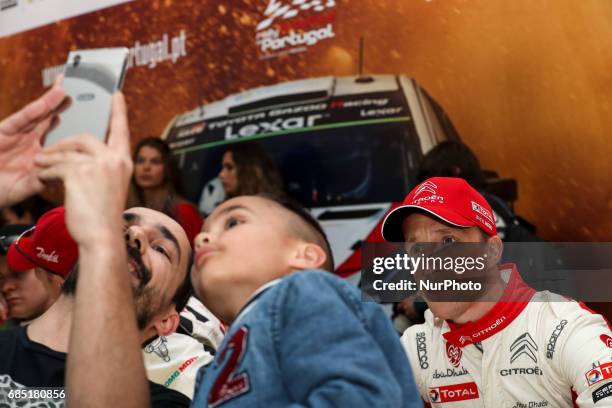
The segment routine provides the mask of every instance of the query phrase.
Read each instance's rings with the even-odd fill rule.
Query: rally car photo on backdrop
[[[415,80],[401,75],[375,75],[371,76],[327,77],[293,81],[249,90],[200,107],[176,117],[169,123],[163,135],[178,158],[186,198],[200,203],[201,212],[208,213],[224,198],[222,186],[218,178],[223,154],[230,144],[255,140],[272,158],[281,172],[286,192],[311,211],[327,233],[334,256],[337,274],[357,283],[361,266],[361,242],[380,241],[379,228],[384,216],[391,207],[398,204],[416,183],[418,167],[423,155],[441,142],[460,138],[444,111]]]

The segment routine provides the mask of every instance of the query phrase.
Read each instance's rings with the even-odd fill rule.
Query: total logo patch
[[[602,364],[585,373],[585,378],[586,376],[588,387],[599,382],[612,378],[612,362]]]
[[[475,399],[479,398],[478,388],[475,382],[464,383],[437,387],[430,387],[429,392],[429,398],[432,403],[439,403],[452,402]]]

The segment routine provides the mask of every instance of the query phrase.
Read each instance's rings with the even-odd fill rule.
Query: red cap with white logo
[[[21,272],[38,267],[65,278],[70,273],[78,258],[78,246],[69,233],[65,222],[64,207],[57,207],[43,215],[33,228],[23,233],[9,248],[7,255],[7,265],[14,271]]]
[[[491,237],[497,234],[495,221],[492,209],[484,197],[463,179],[451,177],[433,177],[417,185],[406,197],[401,205],[389,213],[383,222],[381,231],[384,239],[391,242],[404,242],[402,224],[407,216],[415,212],[422,211],[448,224],[461,228],[478,227]]]

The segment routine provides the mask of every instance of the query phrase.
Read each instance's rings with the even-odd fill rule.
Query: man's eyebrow
[[[158,223],[157,227],[163,236],[167,239],[172,242],[176,249],[178,254],[178,261],[180,261],[181,257],[181,252],[179,244],[177,238],[172,234],[168,228]]]
[[[435,232],[440,233],[452,233],[456,232],[456,229],[452,228],[444,227],[443,228],[439,228],[435,230]]]
[[[436,229],[432,232],[443,234],[446,233],[456,233],[458,229],[459,230],[463,230],[461,228],[441,227]],[[424,243],[421,241],[417,241],[415,237],[411,236],[409,236],[405,241],[405,242],[412,243]]]
[[[123,216],[124,221],[129,223],[130,222],[134,222],[140,219],[140,217],[138,214],[130,213],[124,213]]]

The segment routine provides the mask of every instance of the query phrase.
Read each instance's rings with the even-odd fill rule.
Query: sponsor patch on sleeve
[[[609,348],[612,348],[612,337],[606,334],[602,334],[600,337],[601,341]]]
[[[612,383],[608,383],[597,389],[592,393],[593,402],[596,403],[599,401],[612,395]]]
[[[586,378],[588,386],[595,384],[608,379],[612,378],[612,362],[608,362],[595,367],[591,370],[585,373]]]

